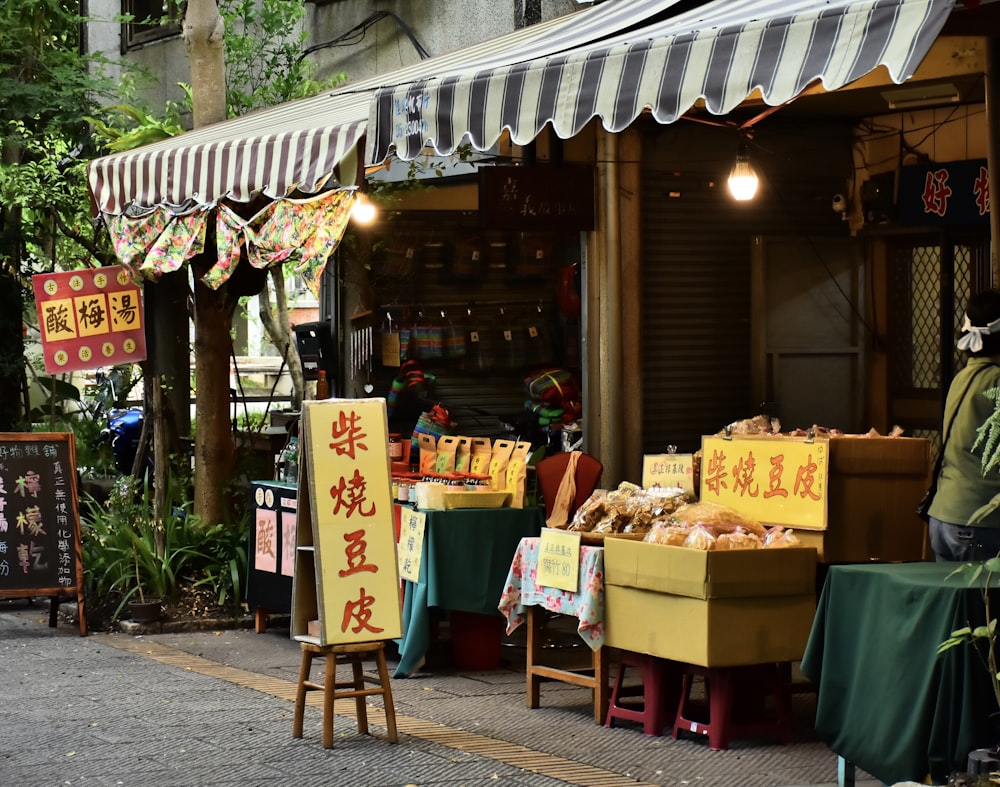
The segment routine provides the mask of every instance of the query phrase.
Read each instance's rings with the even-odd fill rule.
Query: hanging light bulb
[[[352,219],[362,224],[368,224],[374,219],[376,212],[375,206],[362,195],[359,195],[352,209],[351,214]]]
[[[728,187],[734,199],[738,201],[749,201],[755,196],[759,182],[757,174],[750,162],[745,137],[740,142],[735,163],[728,176]]]

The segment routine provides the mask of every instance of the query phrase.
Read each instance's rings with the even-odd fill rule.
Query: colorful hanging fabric
[[[170,213],[160,206],[141,216],[129,216],[125,214],[113,215],[105,214],[105,223],[117,257],[135,282],[141,282],[142,276],[140,269],[149,250],[163,231],[171,217]]]
[[[164,274],[178,271],[188,259],[204,252],[208,214],[204,209],[199,208],[189,213],[173,216],[147,253],[146,257],[140,268],[147,278],[156,279]]]
[[[296,271],[315,295],[319,297],[320,279],[328,258],[338,245],[344,233],[356,195],[356,189],[347,189],[330,192],[308,200],[279,199],[272,202],[247,221],[224,204],[205,206],[181,215],[161,206],[141,216],[106,215],[105,219],[118,259],[137,283],[145,276],[151,278],[180,269],[188,259],[204,251],[209,213],[215,209],[217,261],[201,279],[210,289],[217,289],[229,279],[240,258],[241,248],[246,248],[248,261],[256,268],[264,268],[294,260]]]
[[[245,220],[224,204],[219,204],[216,216],[216,262],[200,280],[213,291],[222,286],[230,277],[240,258],[240,247],[247,244],[253,233]]]
[[[251,248],[250,260],[257,268],[280,263],[295,256],[295,270],[318,299],[320,294],[320,279],[328,258],[337,247],[344,234],[357,193],[353,188],[326,193],[310,200],[278,200],[270,206],[271,210],[265,220],[258,224],[255,217],[251,222],[256,234],[256,246]]]

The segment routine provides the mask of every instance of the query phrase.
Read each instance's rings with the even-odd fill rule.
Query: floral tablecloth
[[[552,612],[576,617],[579,622],[577,629],[580,636],[593,651],[600,650],[604,641],[604,588],[603,547],[582,545],[580,549],[579,588],[576,593],[556,588],[535,585],[540,541],[539,537],[522,538],[514,555],[498,608],[507,620],[507,634],[511,633],[524,622],[527,606],[539,606]]]

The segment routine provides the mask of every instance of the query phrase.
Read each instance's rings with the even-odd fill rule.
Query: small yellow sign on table
[[[654,487],[669,488],[679,488],[689,495],[694,496],[693,465],[693,454],[670,454],[663,454],[643,455],[642,486],[647,489]]]
[[[423,542],[426,523],[426,514],[404,506],[400,516],[400,531],[397,554],[400,578],[416,583],[419,579]]]
[[[553,587],[575,593],[579,591],[580,536],[579,532],[570,532],[563,530],[544,527],[541,532],[536,579],[537,586]]]

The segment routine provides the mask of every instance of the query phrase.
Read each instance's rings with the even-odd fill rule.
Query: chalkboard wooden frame
[[[50,597],[49,627],[56,627],[59,598],[76,592],[80,633],[86,636],[87,630],[84,608],[84,580],[74,435],[70,433],[0,433],[0,578],[0,599]]]

